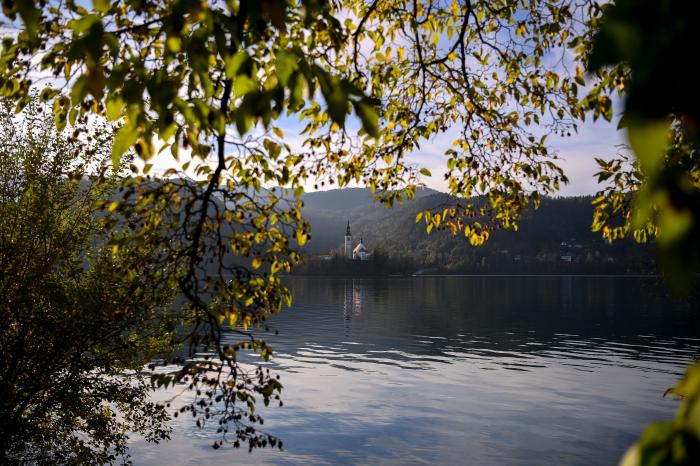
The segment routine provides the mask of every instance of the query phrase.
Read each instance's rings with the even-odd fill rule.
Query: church
[[[371,259],[372,252],[367,249],[363,242],[361,238],[359,243],[355,246],[354,250],[352,247],[352,237],[351,233],[349,220],[348,220],[345,238],[344,247],[344,257],[348,259],[365,261]]]

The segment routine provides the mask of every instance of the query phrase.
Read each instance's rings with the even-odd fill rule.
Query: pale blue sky
[[[550,146],[561,158],[560,163],[570,180],[569,184],[563,186],[559,194],[563,196],[594,194],[599,188],[594,175],[598,171],[594,157],[606,159],[612,157],[617,151],[619,145],[626,143],[625,132],[617,130],[617,121],[610,122],[600,119],[594,123],[589,115],[585,123],[580,124],[578,132],[566,137],[550,136],[548,140]],[[446,163],[445,150],[451,147],[456,135],[449,131],[429,141],[421,142],[421,149],[409,155],[408,161],[429,169],[432,173],[432,177],[424,177],[424,181],[429,187],[442,191],[447,191],[447,186],[442,175],[446,172]],[[286,139],[293,148],[298,148],[304,137],[298,135],[301,128],[295,116],[278,120],[276,124],[285,131]],[[311,185],[306,190],[313,190]]]
[[[569,196],[595,193],[599,189],[594,175],[598,170],[593,157],[608,159],[615,154],[619,145],[626,142],[625,133],[616,129],[617,123],[599,120],[595,123],[590,119],[579,127],[579,131],[568,137],[551,136],[548,140],[551,146],[561,158],[560,164],[564,169],[570,181],[568,185],[563,185],[559,195]],[[450,147],[453,137],[444,137],[430,143],[422,144],[422,150],[411,155],[408,159],[429,168],[434,175],[424,180],[429,187],[443,191],[447,189],[442,176],[446,170],[444,151]]]

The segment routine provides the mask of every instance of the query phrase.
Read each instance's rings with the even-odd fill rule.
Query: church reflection
[[[358,316],[362,314],[366,291],[366,286],[361,279],[346,279],[344,282],[344,291],[343,312],[344,320],[348,325],[353,316]]]

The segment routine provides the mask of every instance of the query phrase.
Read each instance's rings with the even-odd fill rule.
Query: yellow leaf
[[[633,445],[635,446],[630,447],[625,454],[621,460],[618,466],[637,466],[641,464],[640,454],[638,445]]]
[[[179,37],[175,36],[171,36],[167,38],[166,44],[169,50],[173,53],[177,53],[181,51],[181,41]]]
[[[124,102],[122,98],[118,96],[113,96],[108,99],[106,103],[106,115],[109,121],[115,121],[120,118],[124,107]]]

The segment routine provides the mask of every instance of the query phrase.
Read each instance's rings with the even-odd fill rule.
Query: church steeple
[[[345,257],[349,259],[352,258],[352,237],[351,235],[349,219],[348,220],[345,237],[344,240],[344,251]]]

